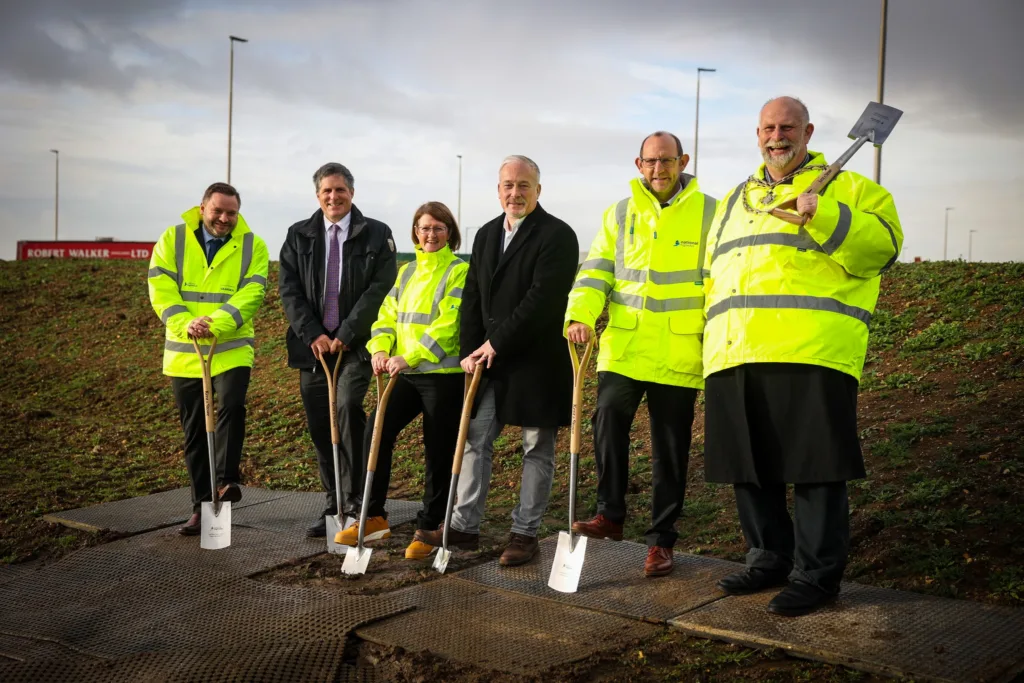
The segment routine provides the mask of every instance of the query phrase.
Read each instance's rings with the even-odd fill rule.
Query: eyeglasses
[[[645,168],[654,168],[659,161],[664,166],[673,165],[679,161],[681,157],[679,156],[673,156],[675,157],[657,158],[641,158],[641,162]]]
[[[423,227],[417,226],[416,231],[421,234],[441,234],[447,232],[447,227],[441,226],[442,227],[433,226]]]

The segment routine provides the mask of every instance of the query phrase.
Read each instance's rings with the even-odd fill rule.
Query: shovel
[[[356,548],[348,548],[342,567],[342,572],[346,574],[364,574],[368,566],[372,550],[364,545],[365,528],[373,478],[376,466],[386,406],[391,392],[394,388],[398,376],[391,376],[385,388],[382,375],[377,375],[376,379],[378,400],[369,454],[358,528],[358,539]]]
[[[335,478],[335,488],[337,511],[336,515],[326,515],[325,519],[328,550],[329,554],[345,554],[350,546],[335,543],[334,539],[337,533],[351,524],[354,520],[343,516],[342,493],[340,482],[340,462],[339,447],[340,439],[337,418],[336,398],[338,373],[341,366],[342,352],[339,351],[333,371],[329,368],[325,355],[321,354],[319,358],[329,381],[329,404],[331,419],[331,432]]]
[[[851,147],[825,170],[810,184],[805,192],[811,194],[820,194],[824,189],[836,176],[842,168],[865,143],[869,141],[879,148],[887,138],[904,112],[893,107],[870,101],[867,107],[853,127],[847,137],[856,140]],[[796,199],[791,199],[781,204],[771,211],[772,215],[794,225],[803,226],[810,217],[786,209],[795,209]]]
[[[467,374],[465,381],[464,402],[455,452],[453,462],[451,479],[442,536],[442,545],[437,552],[432,567],[440,573],[444,573],[451,556],[451,552],[448,548],[448,537],[452,513],[455,500],[458,481],[460,475],[465,446],[468,434],[473,405],[476,393],[483,374],[483,364],[477,364],[474,369],[472,380]]]
[[[575,520],[575,513],[577,474],[581,435],[580,413],[582,408],[583,379],[593,350],[596,334],[591,334],[586,346],[582,361],[578,357],[575,344],[569,340],[569,351],[573,366],[574,376],[574,384],[571,415],[569,501],[569,531],[560,531],[555,554],[547,586],[557,591],[565,593],[573,593],[577,591],[585,556],[587,536],[573,536],[572,527]]]
[[[200,545],[202,549],[222,549],[230,546],[231,530],[231,502],[220,502],[218,494],[216,464],[214,444],[215,422],[211,370],[212,360],[217,342],[213,337],[208,356],[204,357],[199,342],[195,339],[191,340],[200,360],[202,371],[203,395],[212,497],[212,502],[201,502],[201,534]]]

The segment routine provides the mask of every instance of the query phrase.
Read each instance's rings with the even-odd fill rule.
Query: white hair
[[[531,159],[523,155],[509,155],[504,159],[499,167],[499,174],[505,165],[512,163],[522,163],[528,166],[535,174],[537,182],[540,183],[540,170],[537,164]]]

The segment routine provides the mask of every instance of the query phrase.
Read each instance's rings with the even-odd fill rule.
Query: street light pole
[[[50,152],[55,154],[55,205],[54,228],[54,240],[58,241],[59,213],[59,150],[55,149],[49,149]]]
[[[461,218],[461,207],[462,185],[462,154],[457,155],[458,161],[458,184],[457,207],[457,224],[461,230],[462,225]]]
[[[882,0],[878,71],[878,87],[877,100],[879,104],[884,103],[885,62],[887,35],[887,16],[888,0]],[[874,182],[880,184],[880,179],[882,155],[881,146],[875,146],[874,167]]]
[[[948,232],[949,212],[956,207],[945,207],[945,226],[944,233],[943,256],[944,262],[947,258]]]
[[[693,175],[697,175],[699,127],[700,82],[702,72],[715,72],[717,69],[709,68],[697,67],[697,74],[696,103],[694,144],[693,153]]]
[[[970,262],[972,261],[972,242],[973,234],[979,231],[972,229],[969,232],[969,242],[968,257],[967,261]]]
[[[247,39],[242,38],[231,35],[229,36],[230,50],[229,90],[229,109],[228,132],[227,176],[227,181],[230,185],[231,177],[232,134],[233,102],[233,83],[234,61],[234,46],[235,42],[247,43]]]

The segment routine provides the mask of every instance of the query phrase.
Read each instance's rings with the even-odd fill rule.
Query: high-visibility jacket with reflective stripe
[[[592,328],[608,300],[609,322],[600,340],[597,370],[614,372],[641,381],[696,388],[703,388],[701,340],[704,324],[702,279],[701,274],[706,240],[716,208],[716,199],[701,193],[694,177],[683,175],[686,185],[665,209],[639,178],[631,181],[631,196],[606,209],[601,230],[595,239],[571,291],[565,318],[565,329],[573,321],[584,323]]]
[[[227,242],[222,245],[208,267],[204,246],[194,234],[202,218],[198,206],[182,214],[184,222],[165,231],[156,243],[150,262],[148,281],[150,301],[156,313],[166,326],[163,366],[163,374],[176,377],[202,378],[201,365],[187,333],[187,326],[195,317],[210,316],[210,329],[218,341],[210,368],[213,376],[229,369],[253,365],[255,344],[252,319],[264,300],[269,264],[268,250],[263,240],[252,232],[241,215]],[[200,344],[205,355],[209,349],[209,339]]]
[[[705,282],[707,324],[704,342],[704,376],[741,364],[765,362],[814,364],[834,369],[860,379],[866,352],[870,319],[878,299],[880,275],[898,259],[904,237],[891,193],[861,175],[844,170],[823,190],[813,217],[801,228],[767,214],[752,213],[744,208],[743,192],[752,208],[769,209],[802,193],[821,171],[802,171],[790,183],[774,187],[775,200],[762,204],[768,189],[745,182],[733,190],[720,204],[705,257],[711,271]],[[821,153],[811,152],[811,165],[827,164]],[[764,177],[763,164],[755,177]]]
[[[379,309],[377,321],[371,326],[371,338],[365,347],[372,354],[382,351],[392,356],[402,356],[408,364],[412,373],[451,373],[462,372],[460,364],[459,328],[462,294],[469,266],[466,262],[456,257],[447,246],[436,252],[427,253],[417,246],[415,260],[402,266],[399,270],[396,282]]]

